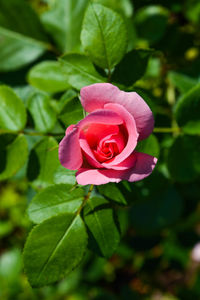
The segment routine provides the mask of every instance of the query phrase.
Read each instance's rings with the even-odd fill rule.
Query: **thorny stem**
[[[92,191],[94,187],[94,185],[91,185],[87,194],[84,198],[84,199],[81,205],[78,210],[77,209],[76,215],[80,214],[87,201],[90,197]]]

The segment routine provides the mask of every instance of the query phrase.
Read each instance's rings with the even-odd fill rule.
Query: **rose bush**
[[[82,185],[93,184],[98,185],[110,182],[120,182],[121,180],[136,181],[140,180],[150,175],[156,165],[157,159],[147,154],[135,151],[138,141],[147,138],[151,133],[153,129],[154,123],[153,115],[149,107],[141,97],[135,92],[125,92],[118,89],[118,87],[108,83],[97,83],[92,85],[82,88],[80,93],[82,105],[85,111],[89,113],[85,118],[75,125],[71,125],[67,128],[65,136],[59,144],[59,158],[62,165],[66,168],[72,170],[77,170],[76,177],[78,183]]]

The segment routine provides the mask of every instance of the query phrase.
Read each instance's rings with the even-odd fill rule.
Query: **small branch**
[[[13,135],[23,134],[31,136],[62,136],[64,135],[64,131],[63,133],[46,133],[31,131],[33,132],[29,131],[31,132],[27,131],[17,131],[0,129],[0,135],[3,134],[15,134]]]
[[[84,199],[81,205],[78,210],[77,209],[76,215],[80,214],[87,201],[89,198],[94,187],[94,185],[91,185],[89,189],[88,193],[84,198]]]
[[[162,128],[163,127],[159,128],[154,128],[153,132],[156,133],[180,133],[181,131],[182,130],[178,127],[166,128]]]

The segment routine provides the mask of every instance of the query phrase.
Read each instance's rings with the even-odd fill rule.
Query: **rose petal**
[[[137,157],[138,156],[134,154],[137,152],[133,152],[130,156],[123,161],[117,165],[108,166],[106,163],[102,163],[102,166],[105,168],[115,170],[126,170],[131,168],[135,165]]]
[[[136,160],[134,165],[132,168],[125,170],[114,170],[108,169],[110,170],[102,169],[104,170],[94,169],[86,169],[88,168],[80,169],[76,174],[76,178],[78,183],[82,185],[92,184],[99,185],[101,184],[105,184],[109,182],[120,182],[121,180],[136,181],[143,179],[151,174],[157,162],[156,158],[147,154],[136,152],[135,151]]]
[[[91,169],[81,168],[83,169],[79,169],[79,170],[76,174],[76,179],[78,184],[82,185],[86,185],[91,184],[98,185],[105,184],[111,182],[119,182],[122,180],[119,178],[115,178],[115,174],[114,172],[119,172],[119,171],[109,170],[105,170],[101,171],[97,169]],[[112,176],[107,175],[107,174],[109,171],[113,172],[112,174]]]
[[[103,143],[107,144],[111,143],[115,143],[116,144],[119,151],[119,153],[124,149],[125,143],[125,139],[121,132],[117,133],[119,134],[113,134],[104,138],[100,141],[99,146],[102,147]]]
[[[73,124],[68,127],[67,128],[65,132],[65,135],[69,134],[74,128],[75,127],[77,126]]]
[[[80,146],[79,141],[79,129],[76,127],[74,127],[62,140],[59,145],[59,159],[62,165],[66,168],[72,170],[76,170],[80,168],[82,164],[83,160]]]
[[[132,153],[135,148],[137,144],[138,135],[135,122],[133,117],[123,106],[119,104],[109,103],[110,104],[106,104],[104,108],[109,109],[119,114],[122,118],[126,127],[128,134],[128,139],[127,143],[122,152],[115,157],[112,161],[113,162],[104,163],[108,166],[111,166],[116,165],[120,163],[124,160]]]
[[[87,116],[76,125],[72,125],[68,127],[66,136],[63,138],[59,145],[59,159],[62,165],[66,168],[72,170],[76,170],[80,168],[83,162],[83,160],[80,146],[79,137],[81,130],[86,126],[92,123],[106,124],[110,124],[117,125],[124,123],[122,119],[116,112],[104,109],[102,110],[97,110],[89,115]]]
[[[83,150],[89,164],[94,167],[99,168],[103,168],[103,166],[98,162],[93,153],[86,139],[84,138],[80,138],[79,141],[80,141],[80,145]]]
[[[85,126],[87,125],[96,123],[97,124],[105,124],[118,125],[123,124],[123,120],[121,116],[117,113],[111,110],[107,109],[98,109],[88,115],[77,124],[77,126],[81,129]]]
[[[139,140],[143,139],[149,136],[153,130],[154,124],[154,120],[153,115],[149,107],[143,99],[135,92],[125,92],[120,90],[115,86],[109,83],[95,83],[97,84],[90,85],[82,88],[80,92],[81,98],[81,102],[84,108],[87,112],[91,112],[97,109],[103,108],[106,103],[117,103],[123,105],[132,115],[134,117],[139,135]]]
[[[121,178],[124,180],[129,180],[127,181],[133,182],[141,180],[145,178],[151,174],[157,162],[157,158],[147,154],[139,152],[135,152],[134,155],[136,155],[136,160],[135,164],[132,169],[131,167],[129,170],[129,172],[124,171],[124,173]]]

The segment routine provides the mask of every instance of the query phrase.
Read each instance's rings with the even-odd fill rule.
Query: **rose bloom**
[[[154,121],[152,113],[150,109],[143,99],[135,92],[125,92],[120,90],[114,85],[107,83],[97,83],[81,89],[80,93],[82,105],[85,111],[89,113],[86,117],[75,125],[71,125],[67,128],[65,136],[59,144],[59,158],[62,165],[66,168],[72,170],[77,170],[76,177],[78,184],[84,185],[91,184],[99,185],[111,182],[119,182],[122,180],[127,180],[131,182],[140,180],[151,174],[157,161],[155,157],[134,150],[137,145],[138,141],[145,139],[151,134],[154,125]]]

